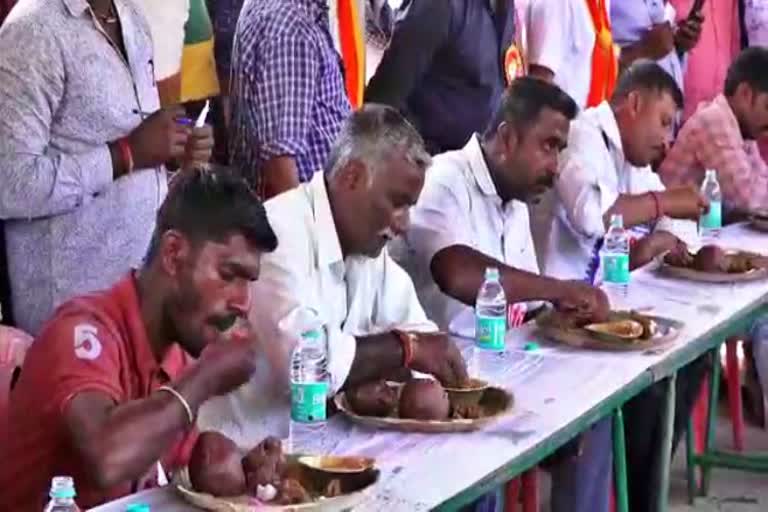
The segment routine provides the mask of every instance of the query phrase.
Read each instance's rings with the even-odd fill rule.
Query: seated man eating
[[[250,283],[258,277],[260,254],[274,250],[278,243],[261,205],[244,182],[223,173],[184,171],[173,185],[158,214],[157,225],[145,264],[107,290],[64,302],[30,348],[19,380],[10,399],[9,438],[0,440],[0,450],[6,462],[0,470],[0,510],[42,510],[48,500],[47,493],[53,475],[69,475],[74,478],[80,507],[91,507],[156,484],[165,470],[173,470],[183,464],[195,440],[195,415],[200,405],[210,397],[231,391],[249,379],[254,370],[255,346],[244,318],[249,308]]]
[[[621,76],[611,100],[584,111],[572,124],[567,147],[561,156],[559,177],[553,195],[544,200],[536,216],[534,237],[545,274],[559,278],[584,279],[587,275],[599,241],[606,232],[612,214],[622,214],[625,228],[630,229],[637,243],[633,244],[630,256],[631,268],[643,266],[658,255],[677,248],[682,237],[689,242],[696,239],[696,225],[692,222],[680,222],[672,219],[698,219],[706,205],[697,188],[691,185],[667,190],[649,165],[662,155],[672,135],[672,128],[677,110],[683,106],[682,93],[673,78],[653,61],[641,60],[630,66]]]
[[[474,135],[463,149],[437,156],[428,174],[423,193],[412,215],[412,223],[405,237],[394,244],[393,252],[413,278],[419,296],[428,314],[441,328],[455,330],[450,326],[458,317],[473,316],[473,307],[487,267],[498,267],[508,303],[547,300],[557,307],[589,318],[607,313],[607,300],[602,291],[577,281],[563,281],[540,275],[532,238],[527,203],[536,201],[556,181],[558,153],[566,144],[570,120],[576,115],[577,107],[571,98],[557,86],[532,78],[521,78],[512,83],[486,132],[482,136]]]
[[[457,347],[445,335],[423,333],[436,330],[420,306],[410,278],[390,257],[385,247],[388,241],[408,229],[409,211],[419,197],[430,160],[419,134],[395,109],[370,103],[351,115],[345,122],[323,173],[317,173],[309,183],[275,197],[265,203],[269,219],[281,243],[277,250],[263,258],[259,282],[253,285],[253,303],[250,319],[258,335],[263,341],[256,378],[233,394],[215,400],[205,406],[199,422],[209,430],[219,430],[243,446],[256,442],[267,434],[287,435],[289,416],[289,355],[304,327],[299,323],[307,310],[315,312],[327,335],[331,391],[384,376],[405,367],[431,374],[448,386],[466,381],[466,365]]]
[[[547,208],[536,218],[540,224],[534,232],[546,275],[562,278],[585,278],[593,273],[590,268],[599,251],[612,214],[621,214],[635,241],[630,253],[630,268],[641,267],[663,252],[685,248],[682,238],[691,243],[697,239],[695,222],[708,205],[694,186],[666,189],[649,164],[661,157],[671,135],[676,112],[682,107],[682,93],[671,75],[654,62],[643,60],[634,63],[621,75],[611,100],[586,110],[572,123],[567,148],[560,157],[560,175]],[[624,406],[626,428],[630,511],[650,510],[660,487],[652,475],[659,464],[657,444],[662,442],[660,424],[663,387],[652,387]],[[678,436],[689,414],[705,368],[701,362],[695,362],[678,374],[676,432]],[[610,438],[604,438],[605,450],[610,454]]]
[[[428,311],[441,327],[457,332],[474,317],[473,307],[487,267],[498,267],[507,299],[510,303],[543,300],[551,302],[558,309],[578,316],[587,321],[601,321],[608,312],[608,300],[603,292],[579,281],[563,281],[540,275],[533,244],[527,203],[534,202],[553,185],[557,178],[559,152],[566,144],[570,122],[578,112],[575,102],[557,86],[535,78],[519,78],[511,84],[485,133],[481,136],[474,135],[463,149],[437,156],[428,174],[424,191],[413,213],[413,221],[403,240],[397,243],[399,256],[412,275],[420,297]],[[569,473],[554,471],[552,511],[607,511],[609,470],[599,479],[587,471]],[[605,428],[585,433],[586,440],[600,434]],[[582,456],[593,460],[588,448]],[[583,446],[591,447],[596,444],[588,441]],[[611,467],[607,457],[604,466]]]

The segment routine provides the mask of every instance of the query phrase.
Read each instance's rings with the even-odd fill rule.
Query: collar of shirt
[[[331,209],[324,173],[320,172],[314,174],[313,178],[305,188],[314,216],[316,226],[332,226],[334,229],[319,229],[317,233],[316,256],[319,265],[334,268],[343,278],[344,272],[344,259],[337,231]]]
[[[724,94],[721,93],[712,100],[711,105],[715,106],[720,112],[720,116],[722,120],[727,126],[723,127],[723,131],[732,132],[742,146],[746,142],[743,137],[741,131],[737,118]],[[708,104],[702,103],[698,108],[705,108]]]
[[[124,338],[131,346],[137,370],[151,378],[147,381],[154,381],[156,376],[165,381],[171,381],[178,377],[185,365],[188,357],[177,343],[171,345],[164,356],[162,361],[158,363],[153,352],[141,314],[140,304],[138,296],[135,272],[131,272],[118,282],[114,288],[115,303],[120,310],[122,320],[121,325],[127,332],[124,333]]]
[[[62,1],[71,15],[74,17],[78,17],[84,12],[88,10],[90,6],[87,0],[62,0]]]
[[[477,185],[484,195],[489,196],[493,196],[501,202],[500,198],[495,185],[493,181],[484,155],[482,149],[479,136],[475,133],[465,146],[463,150],[467,156],[470,169]]]

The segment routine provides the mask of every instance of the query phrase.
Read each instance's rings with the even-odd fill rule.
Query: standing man
[[[461,149],[474,133],[484,130],[508,82],[505,63],[509,53],[520,56],[514,46],[515,18],[514,3],[509,0],[418,0],[411,3],[402,20],[397,23],[391,41],[366,89],[365,100],[390,105],[402,112],[415,126],[424,137],[428,151],[432,154]]]
[[[700,11],[703,19],[699,41],[688,54],[684,75],[684,89],[685,105],[682,118],[683,122],[695,113],[700,103],[713,100],[722,90],[728,68],[740,50],[741,33],[739,19],[739,0],[705,0]],[[668,0],[675,9],[678,23],[683,22],[689,15],[696,0]]]
[[[573,98],[580,108],[595,106],[611,96],[617,78],[618,62],[612,35],[610,19],[610,0],[531,0],[528,15],[527,57],[530,75],[554,82]]]
[[[419,135],[396,110],[378,105],[365,105],[346,120],[323,173],[317,173],[310,182],[265,202],[268,216],[280,242],[279,249],[263,258],[259,282],[254,284],[250,319],[262,344],[255,379],[229,396],[216,400],[202,410],[200,426],[222,431],[241,445],[251,445],[267,435],[288,435],[289,410],[289,357],[296,342],[296,334],[303,331],[302,316],[308,309],[315,311],[327,334],[330,391],[385,376],[405,367],[433,375],[447,385],[455,385],[467,379],[465,364],[459,351],[447,336],[433,332],[436,326],[427,319],[408,276],[390,257],[385,244],[407,228],[410,208],[418,199],[430,160]]]
[[[235,36],[233,52],[231,94],[232,115],[230,151],[233,166],[249,180],[263,197],[271,197],[311,180],[315,172],[322,170],[342,121],[350,111],[339,54],[336,50],[329,29],[328,5],[326,0],[246,0],[241,12]]]
[[[620,60],[620,67],[625,68],[635,61],[641,59],[655,60],[658,64],[674,77],[679,87],[683,89],[683,58],[698,43],[704,16],[696,10],[678,23],[675,23],[675,9],[664,0],[624,0],[612,2],[610,12],[614,41],[621,47]]]
[[[761,47],[751,47],[743,51],[731,65],[724,86],[724,92],[710,102],[703,103],[693,116],[684,124],[675,143],[660,168],[661,177],[668,186],[684,186],[700,187],[706,169],[716,169],[722,190],[724,213],[730,217],[740,217],[753,210],[768,209],[768,167],[761,157],[756,139],[768,136],[768,49]]]
[[[177,121],[181,112],[172,109],[160,110],[158,93],[154,83],[152,42],[148,25],[132,1],[123,0],[23,0],[0,29],[0,151],[0,218],[4,221],[15,321],[20,328],[35,335],[56,306],[73,296],[107,287],[129,268],[140,263],[148,246],[157,210],[167,191],[166,163],[183,164],[208,161],[213,143],[210,127],[195,129]]]
[[[11,397],[8,422],[11,435],[0,440],[0,454],[7,463],[0,467],[0,510],[42,511],[52,476],[71,475],[76,482],[78,504],[87,509],[158,484],[159,472],[174,472],[185,465],[196,437],[195,420],[199,406],[211,397],[227,393],[248,380],[254,371],[256,342],[244,323],[249,304],[249,284],[258,278],[260,254],[274,250],[278,243],[261,205],[243,181],[230,174],[188,171],[175,182],[159,213],[147,260],[139,270],[127,272],[108,289],[70,300],[56,312],[28,352],[20,379]]]

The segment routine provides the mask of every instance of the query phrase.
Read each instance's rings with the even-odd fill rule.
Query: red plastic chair
[[[742,452],[744,448],[744,423],[740,372],[738,358],[738,349],[739,343],[743,343],[743,339],[739,337],[730,337],[725,342],[726,349],[725,368],[725,375],[728,392],[729,413],[732,424],[732,435],[734,451]],[[701,390],[693,411],[694,441],[695,448],[697,453],[702,453],[704,449],[708,403],[708,397],[709,387],[708,383],[709,377],[707,376],[702,384]],[[718,357],[718,365],[721,362]]]
[[[538,512],[539,507],[538,486],[538,469],[534,467],[523,474],[507,483],[505,490],[505,512],[516,512],[518,508],[517,506],[522,496],[522,508],[523,512]]]
[[[0,439],[4,439],[7,422],[8,407],[11,388],[16,371],[21,368],[28,349],[32,342],[33,338],[27,334],[17,329],[0,325]]]

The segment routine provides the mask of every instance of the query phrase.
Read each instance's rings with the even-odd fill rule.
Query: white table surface
[[[627,302],[634,308],[643,308],[653,314],[683,321],[686,325],[677,341],[660,353],[627,352],[617,353],[578,350],[553,344],[534,336],[531,327],[526,326],[509,333],[506,352],[491,371],[490,379],[494,384],[512,390],[516,400],[515,412],[482,431],[473,433],[430,435],[374,431],[354,426],[337,415],[329,421],[326,435],[318,442],[318,450],[329,453],[353,453],[375,456],[383,476],[371,497],[358,509],[368,511],[427,511],[463,491],[535,447],[616,393],[649,369],[689,343],[745,309],[764,302],[768,296],[768,282],[711,285],[658,277],[653,269],[645,268],[634,273]],[[147,502],[155,510],[174,512],[195,509],[181,502],[170,488],[147,491],[94,509],[100,512],[123,512],[128,503]],[[739,224],[724,230],[718,244],[768,253],[768,238]],[[520,349],[529,340],[541,344],[536,352],[525,352]],[[462,346],[469,351],[469,341],[463,340]]]

